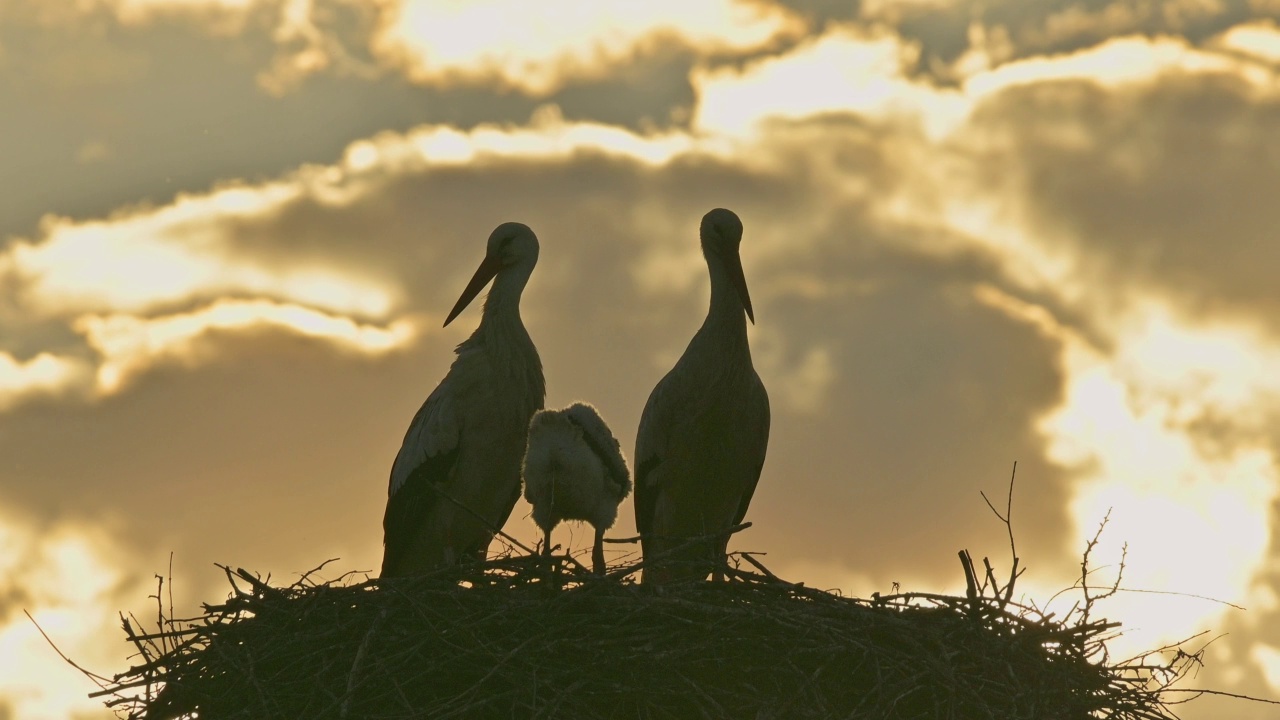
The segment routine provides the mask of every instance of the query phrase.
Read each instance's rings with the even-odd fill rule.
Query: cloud
[[[434,125],[354,143],[338,165],[313,167],[277,181],[183,197],[172,205],[93,222],[106,237],[129,238],[142,266],[177,249],[218,270],[226,258],[266,272],[299,266],[299,256],[355,274],[386,278],[386,293],[405,297],[384,323],[406,311],[438,313],[450,305],[480,255],[483,238],[502,219],[527,221],[543,238],[544,254],[525,299],[526,322],[541,350],[554,406],[582,398],[598,404],[628,444],[645,397],[702,319],[706,278],[696,241],[697,218],[716,204],[739,209],[748,228],[743,253],[754,295],[759,292],[758,365],[774,395],[778,424],[757,510],[761,538],[800,563],[834,544],[857,542],[901,526],[904,549],[961,541],[987,524],[976,497],[978,466],[1005,473],[1010,456],[1036,453],[1027,422],[1056,398],[1052,354],[1042,338],[1001,314],[962,299],[964,285],[991,272],[993,264],[924,254],[873,210],[902,177],[893,128],[857,128],[857,122],[798,119],[734,141],[673,132],[653,136],[546,116],[534,127],[479,126],[468,131]],[[81,452],[118,458],[90,474],[38,449],[28,451],[30,503],[70,481],[105,488],[127,478],[128,496],[163,497],[181,487],[234,483],[262,495],[250,511],[211,501],[183,523],[197,544],[201,532],[217,534],[218,512],[251,512],[252,522],[280,522],[280,515],[330,518],[338,506],[351,513],[347,552],[376,553],[380,486],[404,424],[447,366],[455,332],[425,334],[400,352],[366,355],[349,374],[345,361],[286,350],[299,318],[280,315],[279,304],[324,308],[287,297],[287,286],[240,286],[219,287],[236,273],[200,276],[144,298],[95,299],[77,282],[39,285],[36,257],[51,274],[79,256],[70,250],[39,256],[45,244],[74,243],[87,220],[27,242],[12,256],[39,307],[61,307],[87,340],[104,368],[126,367],[129,388],[81,411],[71,405],[47,410],[68,433],[86,423],[120,432],[94,431]],[[230,551],[267,565],[311,550],[290,541],[273,550],[225,536],[197,555]],[[1042,467],[1042,503],[1028,511],[1044,529],[1062,525],[1052,499],[1062,491],[1051,469]],[[942,450],[915,454],[904,469],[891,451],[919,433],[937,433]],[[300,499],[271,490],[272,478],[303,477],[327,490]],[[664,258],[680,258],[686,279],[667,285],[641,282],[661,269]],[[813,162],[815,139],[843,158],[867,158],[869,164]],[[785,533],[799,511],[817,531],[810,545]],[[991,417],[996,387],[1017,387],[1018,404]],[[920,505],[918,495],[959,466],[970,468]],[[949,551],[919,565],[912,576],[923,579],[951,562]],[[895,557],[868,560],[867,577],[892,576]],[[1015,367],[993,360],[990,348],[1017,346]],[[9,442],[31,443],[40,426],[14,426]],[[316,436],[333,439],[324,452],[344,460],[310,458]],[[926,529],[910,519],[934,511],[946,516]],[[118,453],[142,440],[166,452]],[[987,426],[981,441],[962,440],[974,423]],[[226,295],[229,305],[210,311],[205,295]],[[907,327],[892,317],[907,307],[918,322]],[[942,512],[969,497],[974,513]],[[319,402],[309,421],[299,428],[296,413]],[[374,418],[353,435],[348,417]],[[354,319],[346,304],[322,314]],[[346,240],[357,227],[364,239],[357,250]],[[183,447],[208,459],[193,468]],[[123,300],[137,305],[135,312],[108,309]],[[283,322],[287,332],[248,332]],[[602,345],[598,338],[616,336],[629,341]],[[291,369],[285,378],[272,375],[284,363]],[[194,368],[173,360],[198,356]],[[213,343],[216,354],[191,354]],[[971,342],[960,327],[987,339]]]
[[[270,27],[277,53],[257,77],[262,88],[279,95],[295,90],[303,79],[323,71],[372,77],[387,71],[401,73],[411,81],[427,86],[482,85],[545,97],[571,84],[597,80],[622,71],[644,56],[678,51],[701,57],[740,56],[771,49],[802,34],[808,28],[800,16],[776,4],[743,0],[705,0],[599,4],[582,0],[559,0],[533,5],[505,0],[442,3],[425,0],[389,0],[368,4],[344,0],[99,0],[63,7],[60,12],[30,9],[63,24],[75,22],[83,15],[106,9],[123,25],[140,26],[179,19],[196,19],[210,32],[222,35],[240,35],[253,22]]]
[[[1280,692],[1280,649],[1263,643],[1260,643],[1254,646],[1251,659],[1261,667],[1272,692]]]
[[[771,47],[781,39],[795,36],[804,29],[798,18],[775,5],[727,0],[601,4],[582,0],[559,0],[532,5],[491,0],[459,4],[444,4],[420,0],[401,0],[383,19],[373,43],[374,52],[384,61],[402,67],[410,79],[425,84],[442,84],[486,82],[543,97],[571,82],[597,78],[613,72],[663,44],[687,48],[700,55],[743,54]]]
[[[67,654],[90,669],[122,668],[123,638],[119,637],[119,608],[143,597],[145,592],[140,577],[121,567],[117,540],[102,528],[65,523],[45,528],[7,514],[0,518],[0,693],[14,716],[36,720],[63,720],[69,717],[106,715],[99,701],[86,696],[97,687],[66,664],[40,634],[41,628]],[[39,629],[21,612],[25,609],[32,615]]]
[[[1070,55],[1121,37],[1179,40],[1199,48],[1226,29],[1260,19],[1280,17],[1280,6],[1271,0],[1173,0],[1155,3],[1142,0],[996,0],[988,2],[912,0],[879,2],[861,2],[856,17],[861,24],[889,27],[907,43],[918,47],[918,59],[910,74],[928,77],[951,85],[978,68],[987,69],[1021,59]],[[818,12],[820,16],[839,22],[852,20],[847,7]],[[823,3],[796,1],[788,4],[822,7]]]
[[[748,64],[744,69],[729,67],[696,71],[693,80],[699,99],[693,122],[697,128],[738,136],[764,120],[810,117],[822,113],[854,114],[884,118],[902,114],[911,122],[924,122],[938,134],[954,125],[966,104],[954,93],[944,92],[907,78],[906,69],[911,62],[913,49],[896,36],[884,32],[870,34],[856,28],[837,27],[783,55],[767,57]],[[759,102],[762,97],[770,98],[769,104]]]
[[[302,171],[277,181],[257,185],[227,184],[206,193],[181,195],[164,207],[127,209],[108,218],[81,221],[46,217],[36,238],[13,242],[0,256],[0,271],[13,287],[10,303],[26,324],[36,319],[59,321],[83,335],[93,359],[62,357],[46,352],[20,363],[9,355],[0,355],[0,403],[7,407],[21,398],[78,388],[84,396],[118,391],[125,381],[157,363],[182,359],[188,364],[207,361],[211,352],[204,340],[212,334],[276,328],[358,352],[378,354],[400,349],[414,338],[413,322],[403,317],[372,324],[367,319],[388,319],[399,300],[399,291],[374,269],[357,261],[343,263],[314,253],[311,261],[296,253],[285,263],[243,236],[299,203],[341,204],[369,189],[335,168],[326,174]]]
[[[24,301],[31,311],[48,314],[69,314],[99,310],[147,311],[226,293],[248,293],[305,303],[327,310],[374,315],[386,314],[393,302],[390,292],[371,281],[353,277],[337,269],[300,264],[288,269],[267,267],[250,259],[230,255],[227,242],[237,225],[278,210],[307,190],[304,184],[285,181],[258,186],[232,185],[202,195],[182,195],[166,207],[125,212],[109,219],[78,222],[50,216],[42,224],[40,238],[15,243],[0,258],[0,269],[7,271],[23,288]]]
[[[1243,81],[1263,93],[1277,88],[1275,71],[1244,58],[1195,48],[1185,40],[1170,38],[1116,37],[1075,52],[1015,59],[995,65],[980,61],[957,78],[959,88],[939,84],[911,73],[919,58],[919,47],[886,30],[868,31],[856,25],[835,25],[783,54],[763,57],[740,66],[696,69],[692,80],[699,96],[693,126],[710,132],[740,135],[762,122],[811,117],[825,113],[856,115],[879,121],[922,126],[931,140],[939,141],[966,128],[970,115],[992,99],[1014,88],[1076,81],[1095,86],[1117,89],[1152,83],[1167,75],[1222,75]],[[1268,36],[1250,27],[1250,36],[1228,35],[1237,46],[1247,42],[1256,47]],[[759,103],[759,97],[770,97],[769,104]]]
[[[806,451],[778,450],[779,468],[822,454],[809,441],[837,442],[852,424],[887,448],[896,433],[928,427],[950,447],[944,426],[923,419],[924,407],[909,404],[889,421],[857,414],[888,400],[852,386],[861,377],[919,399],[931,394],[947,398],[928,414],[977,422],[995,408],[975,402],[1005,381],[980,370],[986,356],[955,351],[976,341],[958,334],[943,355],[953,366],[914,391],[904,381],[925,358],[942,351],[935,340],[901,344],[902,329],[866,313],[911,307],[924,318],[906,336],[936,337],[942,318],[1024,347],[1025,364],[1010,370],[1024,386],[1024,401],[993,425],[1012,438],[994,466],[1041,452],[1037,436],[1018,431],[1059,402],[1058,342],[1024,318],[975,300],[973,288],[987,282],[1045,314],[1064,312],[1072,323],[1096,310],[1079,302],[1089,279],[1069,245],[1064,261],[1036,244],[1044,229],[1032,216],[1008,217],[982,209],[1001,200],[983,186],[985,166],[1022,167],[1012,155],[976,161],[947,138],[920,131],[908,114],[927,115],[935,98],[983,111],[1023,87],[1069,83],[1102,67],[1074,56],[992,70],[1008,79],[976,83],[976,99],[900,77],[885,87],[886,103],[812,102],[822,90],[788,96],[758,123],[728,132],[711,120],[695,122],[695,133],[642,134],[590,122],[567,122],[548,110],[530,127],[483,125],[467,130],[431,124],[405,133],[385,133],[351,144],[338,165],[311,167],[275,182],[224,188],[106,221],[58,223],[11,255],[39,305],[96,317],[79,325],[108,364],[155,363],[215,328],[240,330],[289,322],[275,305],[241,304],[208,311],[208,297],[239,292],[331,316],[382,311],[407,287],[430,287],[434,297],[406,300],[414,308],[435,307],[457,291],[439,278],[465,274],[475,254],[455,253],[444,267],[442,247],[416,240],[412,227],[433,227],[432,237],[481,237],[498,219],[531,218],[544,238],[562,253],[586,253],[581,228],[602,228],[623,238],[594,251],[597,267],[623,267],[622,283],[645,295],[643,302],[612,294],[620,307],[648,305],[651,320],[595,318],[593,336],[617,322],[635,323],[657,334],[661,317],[680,306],[693,323],[703,274],[691,228],[704,208],[721,203],[743,208],[749,237],[743,252],[754,285],[764,310],[782,308],[777,324],[763,323],[758,333],[760,366],[772,379],[780,408],[831,426],[806,438],[780,438],[780,448],[799,441]],[[701,87],[706,112],[733,105],[720,89],[773,87],[846,51],[865,58],[867,78],[891,74],[904,65],[899,44],[838,29],[791,55],[705,75]],[[96,231],[115,238],[118,224],[123,258],[135,247],[139,266],[161,262],[176,283],[140,298],[104,295],[73,263]],[[324,269],[351,251],[342,238],[356,226],[384,228],[335,279],[342,292],[297,291],[279,260],[309,252]],[[638,378],[651,374],[681,350],[681,335],[673,332],[647,344],[653,351],[627,362]],[[536,282],[530,290],[529,322],[562,339],[547,347],[577,347],[590,336],[554,329],[553,314],[538,308]],[[923,486],[957,460],[919,457],[907,475]],[[980,135],[991,118],[971,110],[951,118],[959,138]],[[1134,49],[1155,48],[1156,68],[1136,75],[1146,83],[1183,56],[1134,40]],[[458,215],[468,197],[504,198],[473,223]],[[573,223],[545,214],[564,202],[552,189],[575,186]],[[904,472],[870,447],[863,447],[871,477]],[[144,319],[144,311],[184,302],[200,301],[180,313]],[[875,338],[871,345],[895,360],[887,364],[856,342],[831,338]],[[131,308],[136,316],[101,320],[108,307]],[[643,395],[645,387],[603,390],[621,406],[620,392]],[[548,252],[538,277],[563,260]],[[957,522],[957,532],[973,532],[980,520]],[[824,478],[843,471],[834,463],[815,471]],[[1038,469],[1050,484],[1061,482],[1045,464]],[[379,286],[357,283],[360,276],[385,278]],[[897,97],[909,113],[886,110]],[[1051,516],[1048,500],[1030,513]],[[861,280],[842,270],[858,264]],[[212,275],[183,273],[188,264]],[[1122,94],[1138,80],[1113,85]]]
[[[1258,509],[1271,506],[1280,485],[1276,454],[1250,425],[1249,416],[1276,404],[1276,381],[1253,356],[1274,356],[1279,348],[1260,338],[1201,328],[1151,309],[1133,319],[1153,327],[1154,332],[1121,335],[1111,358],[1076,344],[1067,354],[1067,384],[1063,405],[1040,420],[1039,427],[1049,440],[1048,456],[1077,475],[1077,489],[1071,505],[1077,527],[1089,527],[1110,512],[1111,521],[1098,553],[1112,563],[1119,559],[1121,542],[1129,547],[1124,586],[1201,595],[1238,603],[1247,601],[1253,576],[1264,565],[1271,534],[1269,517]],[[1142,628],[1126,637],[1123,647],[1137,652],[1145,644],[1181,639],[1205,623],[1195,601],[1185,598],[1157,603],[1143,597],[1122,596],[1108,602],[1107,609],[1123,617],[1145,617]],[[1195,425],[1208,417],[1229,418],[1225,445],[1207,441]]]
[[[377,354],[403,348],[415,335],[411,321],[401,319],[386,327],[357,323],[349,318],[332,316],[306,307],[260,301],[234,301],[222,300],[190,313],[148,318],[119,314],[105,316],[87,315],[76,318],[75,328],[84,334],[88,343],[100,356],[97,372],[97,390],[106,393],[118,392],[129,378],[163,360],[179,360],[191,365],[207,359],[210,350],[199,343],[213,333],[277,328],[306,337],[325,340],[340,348],[360,353]]]
[[[1227,50],[1236,52],[1272,64],[1280,64],[1280,31],[1273,20],[1265,20],[1236,26],[1216,38],[1216,44]]]
[[[893,242],[950,264],[973,252],[993,263],[976,296],[983,304],[1036,327],[1050,344],[1047,363],[1061,368],[1061,399],[1025,406],[1042,435],[1044,460],[1072,476],[1070,537],[1089,538],[1109,506],[1115,509],[1101,554],[1114,563],[1122,540],[1131,543],[1126,584],[1246,601],[1256,573],[1266,565],[1272,532],[1268,508],[1279,485],[1275,442],[1267,435],[1280,403],[1273,374],[1276,330],[1269,308],[1275,289],[1255,273],[1265,253],[1253,228],[1274,227],[1270,203],[1258,202],[1251,190],[1275,185],[1266,162],[1277,78],[1263,53],[1198,49],[1182,39],[1115,38],[1076,52],[1012,61],[971,74],[955,90],[908,77],[911,57],[892,36],[876,38],[838,29],[787,54],[699,76],[700,117],[706,127],[767,140],[767,152],[741,153],[758,167],[776,171],[779,158],[779,118],[814,129],[814,115],[850,116],[862,122],[827,123],[847,133],[886,134],[883,153],[805,166],[834,172],[810,178],[827,198],[865,199],[867,215],[892,228]],[[1217,609],[1187,598],[1156,603],[1148,597],[1128,594],[1111,606],[1119,618],[1149,618],[1122,645],[1135,650],[1224,619]],[[814,85],[852,88],[848,96],[803,90],[796,78],[821,76],[835,66],[849,78]],[[868,189],[851,178],[886,161],[896,172]],[[828,157],[843,157],[830,132],[815,131],[812,141]],[[872,332],[832,328],[836,336],[864,337],[885,353],[884,340]],[[755,109],[743,99],[767,94],[782,101],[769,109]],[[824,397],[829,405],[852,407],[837,384]],[[836,355],[841,374],[856,372],[847,355]],[[846,238],[868,230],[856,223],[839,229]],[[945,431],[926,427],[935,445],[945,444]],[[1192,530],[1173,539],[1161,529],[1171,525]],[[793,288],[830,288],[833,284],[809,281]],[[824,292],[801,290],[817,305]],[[948,389],[931,388],[931,398],[946,398]],[[814,526],[813,515],[789,521]],[[849,316],[847,306],[823,317]],[[946,513],[921,505],[928,517]],[[861,295],[871,302],[884,288]],[[834,503],[848,509],[852,497]]]
[[[240,32],[249,16],[254,11],[271,9],[285,3],[298,4],[298,0],[22,0],[11,0],[1,12],[11,20],[35,23],[43,28],[75,26],[88,19],[110,19],[127,26],[139,26],[172,19],[194,20],[204,25],[204,31],[222,35],[228,35]],[[309,4],[312,0],[301,0]]]
[[[79,360],[42,352],[22,362],[8,353],[0,352],[0,412],[8,410],[22,400],[44,395],[56,395],[66,390],[84,387],[87,374],[86,364]]]
[[[1014,224],[1040,235],[1037,245],[1074,255],[1075,275],[1123,292],[1145,290],[1160,293],[1190,314],[1242,313],[1273,326],[1278,299],[1273,282],[1259,269],[1266,266],[1273,246],[1263,241],[1277,221],[1272,204],[1263,201],[1264,189],[1277,181],[1275,169],[1267,160],[1274,144],[1270,130],[1280,109],[1275,75],[1258,65],[1247,64],[1233,68],[1210,66],[1164,73],[1155,81],[1109,88],[1070,81],[1016,87],[987,101],[965,139],[976,147],[986,143],[991,158],[1019,157],[1018,170],[983,179],[1018,204],[1004,210],[1005,216],[1022,215]],[[1089,291],[1097,300],[1115,295],[1095,287]],[[1230,177],[1230,184],[1212,180]]]

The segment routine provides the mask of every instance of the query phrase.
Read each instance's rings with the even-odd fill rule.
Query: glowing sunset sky
[[[1122,592],[1101,610],[1132,630],[1113,647],[1122,656],[1206,630],[1218,636],[1194,685],[1280,698],[1280,461],[1280,0],[651,0],[647,2],[463,0],[0,0],[0,716],[39,720],[112,717],[84,695],[95,688],[56,658],[21,612],[27,608],[73,658],[106,674],[128,665],[115,612],[142,609],[173,552],[176,601],[187,610],[226,593],[216,561],[288,580],[334,556],[333,574],[378,568],[387,474],[409,421],[478,320],[478,307],[439,328],[499,222],[522,221],[537,231],[543,250],[521,308],[546,370],[549,407],[592,401],[631,454],[643,401],[703,320],[709,290],[696,225],[710,207],[731,207],[745,223],[742,257],[758,323],[750,329],[755,364],[773,399],[769,457],[738,549],[762,550],[780,575],[850,592],[963,589],[957,549],[1008,567],[1007,538],[978,495],[1002,497],[1012,462],[1020,463],[1013,515],[1027,598],[1041,603],[1074,581],[1082,549],[1110,507],[1112,520],[1094,557],[1108,583],[1127,542],[1126,587],[1214,597],[1248,610],[1185,597]],[[1187,719],[1272,717],[1266,707],[1205,699],[1180,711]],[[536,530],[522,501],[506,530],[531,542]],[[630,501],[611,535],[633,534]]]

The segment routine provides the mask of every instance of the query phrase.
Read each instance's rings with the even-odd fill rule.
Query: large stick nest
[[[308,579],[278,588],[242,570],[225,569],[233,591],[225,603],[205,606],[203,617],[180,621],[161,615],[159,632],[143,634],[127,619],[125,629],[142,660],[98,694],[128,718],[642,718],[993,718],[1159,720],[1175,717],[1160,699],[1167,686],[1198,659],[1179,652],[1171,663],[1148,661],[1158,653],[1112,664],[1104,647],[1117,626],[1074,611],[1063,622],[1010,601],[1011,592],[971,587],[966,598],[915,593],[857,599],[782,581],[747,556],[721,581],[654,588],[633,582],[634,565],[597,578],[566,557],[509,556],[420,578],[358,582],[346,577],[322,584]],[[745,559],[762,572],[744,570]]]

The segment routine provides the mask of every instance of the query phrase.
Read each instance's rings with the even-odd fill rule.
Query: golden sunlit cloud
[[[1253,646],[1250,659],[1261,669],[1264,678],[1273,692],[1280,692],[1280,648],[1262,643],[1258,643]]]
[[[1167,72],[1235,74],[1257,88],[1275,91],[1280,85],[1273,70],[1237,56],[1197,49],[1180,39],[1136,36],[1113,39],[1070,54],[1025,58],[989,67],[995,58],[985,56],[981,62],[962,59],[956,68],[967,73],[959,91],[908,76],[906,69],[914,65],[920,48],[887,31],[871,32],[837,24],[822,35],[805,42],[791,51],[735,67],[695,70],[691,79],[698,95],[693,125],[700,131],[739,137],[758,133],[759,124],[778,119],[797,119],[829,113],[848,114],[921,127],[930,140],[940,141],[961,127],[982,100],[1014,87],[1046,82],[1085,81],[1108,87],[1147,82]],[[1264,35],[1256,29],[1236,42],[1262,47]]]
[[[1109,512],[1110,520],[1089,560],[1098,573],[1089,578],[1090,585],[1106,588],[1115,580],[1124,557],[1122,588],[1185,594],[1161,595],[1122,592],[1100,605],[1101,612],[1126,624],[1126,633],[1108,645],[1120,657],[1181,639],[1220,622],[1226,607],[1201,598],[1246,604],[1257,597],[1252,581],[1264,565],[1270,541],[1269,509],[1280,484],[1275,455],[1260,441],[1213,448],[1197,441],[1195,423],[1210,414],[1231,411],[1246,426],[1258,420],[1249,415],[1276,406],[1278,381],[1263,369],[1280,358],[1280,351],[1263,338],[1232,328],[1200,328],[1181,323],[1159,305],[1147,304],[1133,314],[1151,330],[1116,334],[1116,351],[1106,355],[1057,322],[1044,308],[1013,298],[992,287],[980,287],[974,297],[1054,338],[1061,348],[1066,393],[1061,405],[1041,418],[1037,426],[1048,442],[1047,457],[1077,475],[1076,490],[1070,504],[1076,546],[1082,550]],[[1022,589],[1038,597],[1051,597],[1055,579],[1041,576],[1027,580]],[[1067,605],[1079,599],[1079,592],[1065,595]],[[1056,578],[1059,587],[1070,585],[1071,577]]]
[[[306,337],[321,339],[347,350],[369,355],[386,353],[406,346],[416,337],[414,325],[407,319],[398,320],[386,327],[358,323],[346,317],[335,316],[297,305],[285,305],[262,301],[221,300],[194,312],[147,319],[125,314],[80,317],[75,323],[76,330],[84,334],[90,346],[100,354],[101,362],[97,371],[98,390],[107,394],[119,391],[130,378],[162,359],[173,359],[188,363],[200,362],[210,351],[199,344],[199,340],[216,331],[241,331],[257,328],[275,328]]]
[[[403,319],[386,326],[364,324],[347,316],[386,318],[404,290],[361,274],[356,268],[294,262],[288,266],[257,261],[234,241],[241,227],[262,226],[293,203],[305,200],[337,208],[376,192],[394,176],[502,159],[565,159],[586,151],[619,156],[647,165],[660,165],[689,152],[729,152],[714,140],[702,141],[678,132],[640,136],[625,129],[594,123],[566,123],[552,105],[539,110],[531,127],[479,126],[464,132],[445,125],[423,126],[407,133],[385,133],[351,144],[339,165],[304,167],[278,180],[255,185],[232,183],[202,194],[184,194],[162,207],[125,210],[105,219],[78,221],[55,217],[45,218],[35,239],[15,241],[0,257],[0,274],[12,281],[23,309],[34,316],[67,317],[101,357],[95,380],[85,384],[86,367],[48,358],[0,364],[0,402],[73,384],[103,393],[117,392],[127,380],[162,358],[196,361],[197,340],[212,330],[232,331],[267,326],[319,338],[356,351],[375,354],[401,347],[412,339],[412,325]],[[201,309],[173,315],[174,308],[195,304]],[[695,247],[689,257],[702,267]]]
[[[905,14],[912,14],[923,11],[936,11],[961,4],[962,0],[864,0],[860,7],[860,12],[863,17],[879,19],[896,19]]]
[[[1254,59],[1275,65],[1280,63],[1280,31],[1273,20],[1266,20],[1235,26],[1219,36],[1214,44],[1227,50],[1237,52]]]
[[[90,668],[118,667],[120,660],[117,611],[123,601],[143,597],[146,590],[115,563],[121,554],[110,536],[96,529],[63,525],[43,530],[10,516],[0,516],[0,597],[16,604],[5,607],[0,620],[0,693],[14,715],[25,720],[61,720],[103,712],[100,702],[86,696],[96,688],[57,655],[22,611],[26,610],[58,644],[61,650]]]
[[[255,294],[314,306],[323,310],[378,316],[389,312],[394,295],[387,287],[344,270],[315,265],[280,268],[258,263],[231,248],[237,224],[267,217],[301,195],[305,188],[301,183],[280,182],[257,186],[231,186],[201,195],[183,195],[165,207],[126,212],[108,219],[79,222],[51,216],[42,222],[40,238],[15,243],[0,258],[0,271],[21,280],[27,310],[46,315],[78,314],[108,310],[146,312],[199,297],[230,293]]]
[[[728,153],[728,146],[712,138],[702,139],[677,131],[640,135],[620,127],[590,122],[565,122],[555,106],[543,106],[528,127],[484,124],[462,131],[449,125],[422,125],[406,133],[385,132],[349,145],[344,155],[343,169],[355,176],[422,171],[429,168],[469,165],[495,159],[544,160],[567,159],[577,154],[594,152],[623,157],[650,165],[666,164],[679,155],[697,151]]]
[[[374,51],[386,61],[401,66],[412,80],[425,84],[448,85],[463,82],[495,82],[536,95],[546,95],[574,80],[597,79],[631,61],[635,56],[663,42],[683,46],[704,54],[748,52],[768,47],[782,37],[795,35],[804,30],[804,22],[778,5],[730,0],[653,0],[649,2],[603,3],[590,0],[555,0],[533,4],[508,0],[475,0],[471,2],[427,0],[400,0],[387,15],[374,43]]]
[[[19,361],[10,354],[0,352],[0,412],[8,409],[25,399],[40,395],[56,394],[71,389],[84,386],[89,371],[86,362],[42,352],[25,361]]]
[[[381,0],[375,3],[339,0],[350,9],[369,16],[373,29],[366,48],[348,48],[333,26],[333,13],[317,8],[314,0],[80,0],[60,13],[68,19],[105,6],[124,24],[137,25],[175,16],[197,17],[210,34],[240,34],[251,11],[272,19],[272,37],[278,51],[271,65],[259,74],[259,85],[272,94],[286,93],[311,74],[336,67],[344,72],[372,76],[385,69],[398,72],[423,85],[492,84],[544,97],[571,82],[600,79],[644,54],[666,46],[703,55],[740,55],[774,47],[781,40],[798,37],[808,28],[805,19],[780,5],[739,0],[654,0],[650,2],[601,3],[588,0],[555,0],[534,4],[511,0]],[[355,59],[368,53],[377,65]]]
[[[909,122],[926,121],[934,136],[951,129],[969,109],[957,92],[941,90],[906,77],[905,67],[914,60],[917,49],[904,43],[900,37],[884,32],[869,34],[857,29],[839,26],[787,53],[753,62],[740,70],[732,67],[695,71],[692,80],[699,100],[694,116],[694,125],[701,130],[739,136],[753,132],[761,122],[776,119],[796,119],[828,113],[852,114],[882,118],[904,115]],[[762,97],[770,98],[768,103],[759,102]]]
[[[1145,322],[1162,326],[1153,335],[1117,336],[1118,351],[1108,357],[1078,342],[1065,346],[1066,398],[1060,407],[1043,418],[1038,427],[1048,440],[1048,458],[1078,473],[1078,488],[1070,507],[1079,533],[1086,538],[1110,509],[1111,522],[1097,555],[1114,564],[1120,556],[1119,545],[1129,543],[1124,586],[1203,595],[1231,602],[1246,602],[1252,579],[1263,564],[1270,541],[1269,510],[1280,485],[1275,456],[1260,440],[1217,447],[1198,442],[1194,423],[1215,412],[1273,402],[1275,380],[1258,365],[1252,371],[1238,360],[1249,355],[1276,356],[1280,352],[1261,343],[1223,347],[1226,335],[1173,322],[1170,315],[1147,308]],[[1175,635],[1188,635],[1222,610],[1219,606],[1198,607],[1189,598],[1154,604],[1151,598],[1119,595],[1107,607],[1120,617],[1145,618],[1143,625],[1162,634],[1150,640],[1176,640]],[[1170,350],[1175,347],[1196,349],[1186,357]],[[1241,383],[1253,392],[1241,394]]]
[[[1275,75],[1266,69],[1227,55],[1198,49],[1181,39],[1132,36],[1110,39],[1093,47],[1063,55],[1027,58],[1011,62],[968,78],[964,85],[965,92],[980,98],[1015,86],[1056,81],[1085,81],[1107,87],[1150,81],[1164,73],[1173,71],[1192,74],[1205,73],[1230,73],[1259,86],[1275,85]]]

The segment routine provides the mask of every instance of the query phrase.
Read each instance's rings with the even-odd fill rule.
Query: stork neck
[[[485,300],[482,313],[481,325],[506,324],[514,323],[520,326],[519,307],[521,296],[531,274],[532,266],[526,267],[517,266],[505,268],[495,276],[492,287]]]
[[[506,268],[496,276],[490,292],[486,298],[480,323],[469,342],[483,345],[492,361],[519,382],[527,385],[540,407],[545,392],[540,360],[535,347],[524,326],[519,311],[520,297],[532,271],[531,266]]]
[[[709,253],[707,258],[711,284],[711,296],[708,314],[699,334],[712,334],[718,337],[720,342],[731,341],[746,344],[746,319],[744,307],[730,278],[729,272],[719,257]]]

